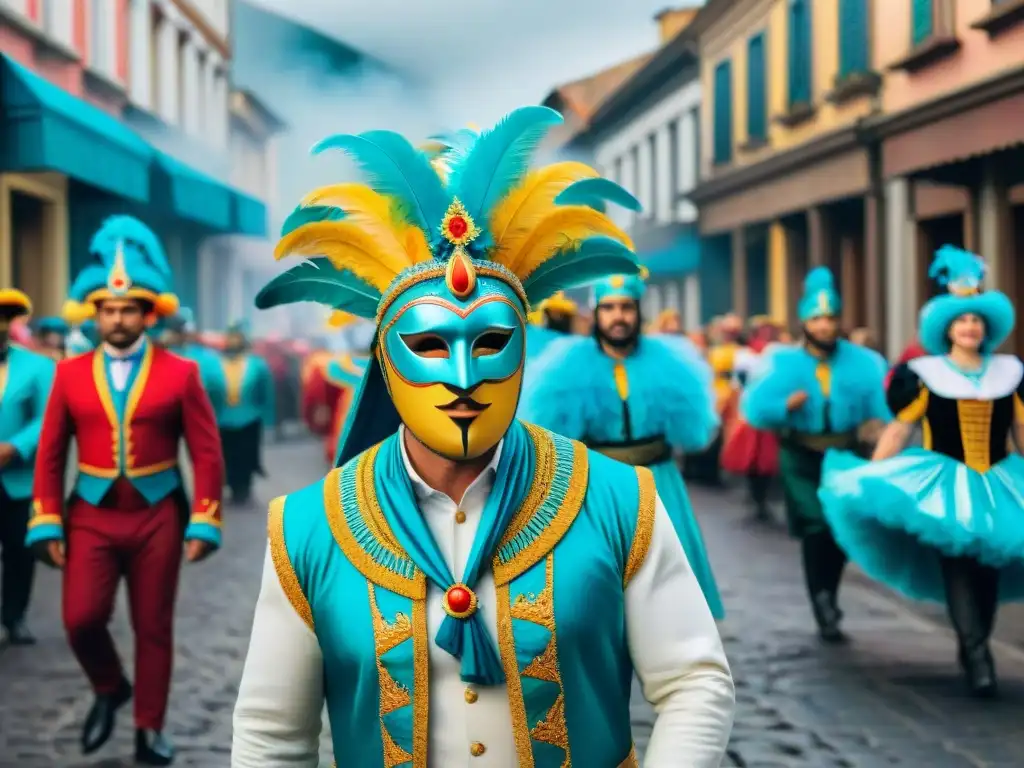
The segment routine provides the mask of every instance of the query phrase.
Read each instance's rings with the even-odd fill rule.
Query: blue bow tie
[[[139,349],[134,352],[130,355],[122,357],[115,357],[108,354],[107,356],[110,361],[119,361],[133,364],[133,365],[141,361],[145,351],[145,345],[141,345]]]

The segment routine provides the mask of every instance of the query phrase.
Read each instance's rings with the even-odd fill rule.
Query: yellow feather
[[[408,254],[413,265],[433,258],[433,254],[430,248],[424,232],[418,227],[412,225],[408,225],[402,230],[401,235],[403,239],[405,250]]]
[[[520,249],[510,256],[510,260],[502,263],[522,280],[523,280],[560,250],[589,237],[604,236],[617,240],[632,249],[632,242],[627,234],[611,221],[606,215],[586,206],[560,206],[555,208],[532,230]]]
[[[407,260],[406,267],[414,263],[405,251],[404,237],[399,234],[407,225],[403,217],[389,198],[362,184],[354,183],[342,183],[316,189],[305,197],[302,202],[303,206],[320,205],[327,205],[339,208],[345,212],[345,221],[361,226],[376,239],[384,250],[404,255]]]
[[[323,255],[338,269],[349,271],[384,293],[397,274],[410,264],[396,259],[395,255],[384,251],[376,240],[360,225],[345,220],[313,222],[302,226],[282,237],[276,246],[274,256],[278,260],[290,255],[296,255],[309,257]]]
[[[501,254],[510,254],[519,250],[537,223],[551,212],[556,197],[571,184],[582,179],[595,178],[599,175],[596,171],[583,163],[568,161],[553,164],[532,172],[494,208],[490,222],[490,228],[493,239]]]

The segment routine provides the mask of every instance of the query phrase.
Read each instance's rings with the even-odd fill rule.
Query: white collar
[[[419,475],[414,468],[407,454],[405,443],[405,425],[400,425],[398,436],[403,463],[406,471],[411,480],[418,502],[435,495],[447,496],[441,492],[429,486]],[[501,454],[504,440],[501,440],[496,447],[493,457],[483,470],[467,488],[466,495],[477,489],[488,492],[493,484]]]
[[[921,380],[928,389],[938,396],[953,399],[992,400],[1007,396],[1017,390],[1024,376],[1024,367],[1019,358],[1011,355],[997,354],[989,357],[984,371],[978,379],[973,379],[966,376],[949,363],[945,356],[927,356],[911,360],[907,365]]]
[[[104,351],[111,359],[121,359],[130,357],[139,351],[146,342],[146,335],[144,332],[130,347],[123,349],[119,349],[107,343],[103,344]]]

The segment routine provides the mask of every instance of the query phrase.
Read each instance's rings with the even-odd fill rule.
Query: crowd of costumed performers
[[[257,296],[258,307],[313,300],[373,321],[376,330],[371,357],[347,421],[337,467],[319,482],[272,502],[265,570],[234,718],[233,767],[317,762],[325,699],[338,765],[459,764],[474,755],[502,765],[641,765],[631,730],[630,701],[634,672],[658,714],[645,763],[713,768],[723,760],[734,711],[734,688],[716,626],[675,529],[686,504],[681,483],[662,486],[645,462],[626,465],[553,431],[515,418],[520,397],[526,365],[526,314],[551,295],[610,278],[618,293],[640,270],[626,234],[592,204],[623,193],[584,164],[562,163],[531,169],[530,158],[559,113],[537,106],[516,110],[450,158],[445,174],[401,135],[386,131],[329,137],[313,151],[341,150],[353,156],[368,181],[317,189],[301,202],[308,221],[281,237],[275,255],[309,258],[273,280]],[[670,345],[648,347],[683,378],[684,405],[640,398],[635,406],[638,429],[680,429],[662,440],[700,444],[715,427],[709,391]],[[623,440],[609,426],[629,427],[609,355],[606,382],[617,407],[597,393],[596,438]],[[621,302],[604,327],[618,350],[631,331],[628,305]],[[629,374],[631,388],[655,377]],[[637,432],[654,448],[659,435]],[[668,409],[659,421],[651,408]]]
[[[740,396],[762,360],[778,347],[781,331],[779,325],[766,316],[755,316],[749,320],[749,334],[745,345],[735,353],[733,368],[733,404],[727,410],[733,417],[724,427],[724,436],[721,457],[721,466],[726,473],[745,478],[750,501],[754,509],[755,520],[764,521],[773,519],[769,508],[769,496],[774,478],[778,476],[779,460],[778,437],[772,430],[759,429],[743,418],[739,405]]]
[[[822,639],[829,642],[843,641],[838,593],[847,558],[826,518],[819,497],[826,452],[832,449],[860,450],[865,435],[891,420],[883,385],[887,366],[880,354],[839,338],[840,300],[830,270],[818,266],[807,275],[797,309],[803,337],[799,345],[778,346],[765,356],[740,397],[740,414],[753,429],[775,432],[779,440],[779,467],[789,531],[801,542],[802,562],[811,607]]]
[[[527,358],[531,360],[536,359],[547,347],[552,342],[574,333],[574,325],[579,313],[577,303],[566,296],[564,292],[559,293],[543,301],[535,311],[530,313],[529,322],[526,331]]]
[[[171,765],[175,749],[163,732],[174,652],[173,619],[181,561],[202,561],[220,546],[222,466],[220,442],[214,413],[195,363],[158,347],[147,331],[178,311],[170,267],[158,238],[142,222],[124,215],[109,218],[89,241],[90,262],[73,281],[64,317],[74,326],[93,320],[99,339],[95,351],[66,359],[57,365],[38,436],[32,511],[25,542],[40,560],[62,570],[62,617],[69,643],[95,694],[82,729],[81,746],[86,755],[96,751],[111,738],[117,711],[134,698],[136,762],[147,765]],[[108,628],[121,578],[127,582],[135,641],[134,682],[128,677]],[[179,444],[184,440],[193,465],[193,502],[188,502],[179,466]],[[71,441],[77,445],[77,473],[69,498],[64,495]]]
[[[527,367],[519,413],[522,418],[587,445],[590,449],[632,466],[649,468],[673,526],[715,618],[724,618],[724,609],[700,531],[684,483],[679,463],[680,454],[704,450],[717,434],[719,422],[712,393],[711,369],[685,337],[642,334],[641,300],[646,287],[642,276],[614,275],[594,285],[594,329],[592,337],[572,336],[551,344],[540,357]]]
[[[919,312],[918,341],[924,353],[896,366],[889,385],[888,404],[896,419],[883,432],[870,461],[850,452],[833,452],[826,458],[821,495],[825,516],[845,553],[867,574],[914,599],[944,603],[959,640],[959,661],[972,693],[985,698],[997,692],[996,672],[988,645],[1000,602],[1024,599],[1024,462],[1011,446],[1024,447],[1024,366],[1018,357],[994,352],[1008,339],[1015,325],[1015,309],[1005,294],[981,288],[986,266],[978,256],[947,245],[936,253],[929,273],[947,292],[928,301]],[[908,446],[916,429],[921,431],[920,446]]]

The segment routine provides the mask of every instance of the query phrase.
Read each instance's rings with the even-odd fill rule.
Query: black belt
[[[582,441],[591,449],[617,461],[634,466],[650,466],[671,460],[673,455],[672,448],[662,436],[627,442],[601,443],[586,440]]]

